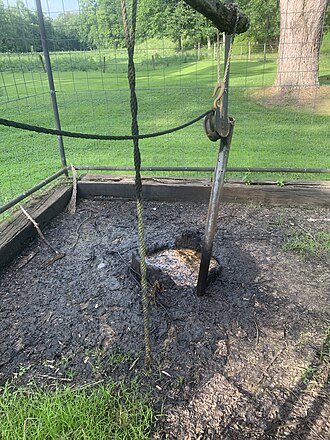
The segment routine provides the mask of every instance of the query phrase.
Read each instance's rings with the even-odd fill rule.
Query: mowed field
[[[329,142],[329,55],[330,38],[324,38],[320,66],[321,89],[315,91],[301,90],[294,100],[277,99],[272,88],[276,74],[276,52],[269,49],[265,60],[262,48],[252,48],[252,55],[248,56],[246,44],[236,46],[231,65],[229,106],[236,123],[229,162],[229,167],[266,167],[323,168],[330,167],[328,150]],[[203,49],[200,57],[193,51],[177,53],[171,44],[157,42],[137,46],[136,53],[137,89],[139,104],[139,120],[140,134],[165,130],[184,123],[207,111],[213,105],[212,92],[217,80],[217,67],[212,50]],[[101,134],[130,134],[130,116],[126,50],[118,51],[55,53],[51,56],[62,128],[65,130]],[[0,59],[0,103],[2,118],[54,128],[54,120],[46,75],[38,54],[1,54]],[[5,202],[60,169],[61,165],[56,137],[24,131],[12,128],[0,127],[1,142],[0,147],[0,204]],[[210,142],[204,133],[203,122],[201,121],[188,128],[169,135],[140,141],[143,166],[189,166],[214,167],[218,144]],[[64,143],[68,164],[87,165],[133,166],[132,142],[122,141],[111,142],[64,138]],[[271,177],[280,180],[291,178],[327,178],[327,175],[259,175],[251,173],[235,173],[235,177],[248,180]]]

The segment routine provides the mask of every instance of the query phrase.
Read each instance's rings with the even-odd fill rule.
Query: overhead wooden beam
[[[237,15],[237,8],[236,4],[232,3],[228,3],[224,4],[218,0],[184,0],[187,4],[213,22],[215,26],[219,31],[224,32],[228,34],[232,34],[234,32]],[[240,11],[239,12],[239,19],[236,30],[236,34],[240,34],[245,32],[248,30],[250,22],[249,23],[249,18]]]

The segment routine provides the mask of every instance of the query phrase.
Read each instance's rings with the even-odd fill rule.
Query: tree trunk
[[[179,36],[178,37],[178,42],[177,40],[178,46],[178,51],[181,52],[182,50],[182,39],[181,35]]]
[[[200,61],[201,57],[201,43],[202,42],[198,41],[197,46],[197,60]]]
[[[281,18],[280,29],[280,36],[278,53],[277,76],[275,85],[283,90],[289,90],[305,86],[308,87],[315,87],[319,85],[318,79],[319,67],[319,57],[324,19],[328,0],[280,0],[280,14]]]

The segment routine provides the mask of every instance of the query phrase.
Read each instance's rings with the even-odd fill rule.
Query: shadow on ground
[[[225,205],[221,211],[214,251],[222,266],[221,274],[209,287],[207,296],[198,298],[192,288],[173,288],[157,291],[150,299],[150,316],[151,338],[154,361],[152,371],[143,370],[143,318],[138,284],[129,270],[131,254],[138,249],[134,202],[101,199],[96,201],[82,201],[75,216],[64,213],[45,231],[48,240],[59,250],[66,253],[66,258],[45,266],[52,255],[43,243],[33,242],[2,275],[0,283],[1,307],[1,344],[0,379],[2,384],[13,378],[23,384],[33,380],[43,384],[67,383],[76,384],[104,380],[109,376],[126,380],[139,376],[145,390],[152,395],[156,408],[166,414],[157,418],[154,438],[185,439],[301,439],[327,438],[330,433],[329,418],[329,404],[325,397],[329,386],[329,335],[325,333],[330,324],[328,292],[330,276],[327,258],[306,260],[284,251],[282,246],[293,220],[304,228],[309,227],[308,218],[313,217],[313,228],[322,227],[328,211],[254,206]],[[207,207],[200,203],[156,203],[149,202],[145,214],[147,246],[170,245],[184,230],[203,230]]]

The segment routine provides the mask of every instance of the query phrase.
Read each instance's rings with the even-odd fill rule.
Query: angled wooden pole
[[[236,34],[244,33],[248,30],[250,22],[248,17],[242,12],[237,9],[237,5],[233,3],[225,4],[217,0],[184,0],[187,4],[210,20],[219,31],[228,34],[232,34],[235,26],[238,10],[239,18],[236,28]]]

